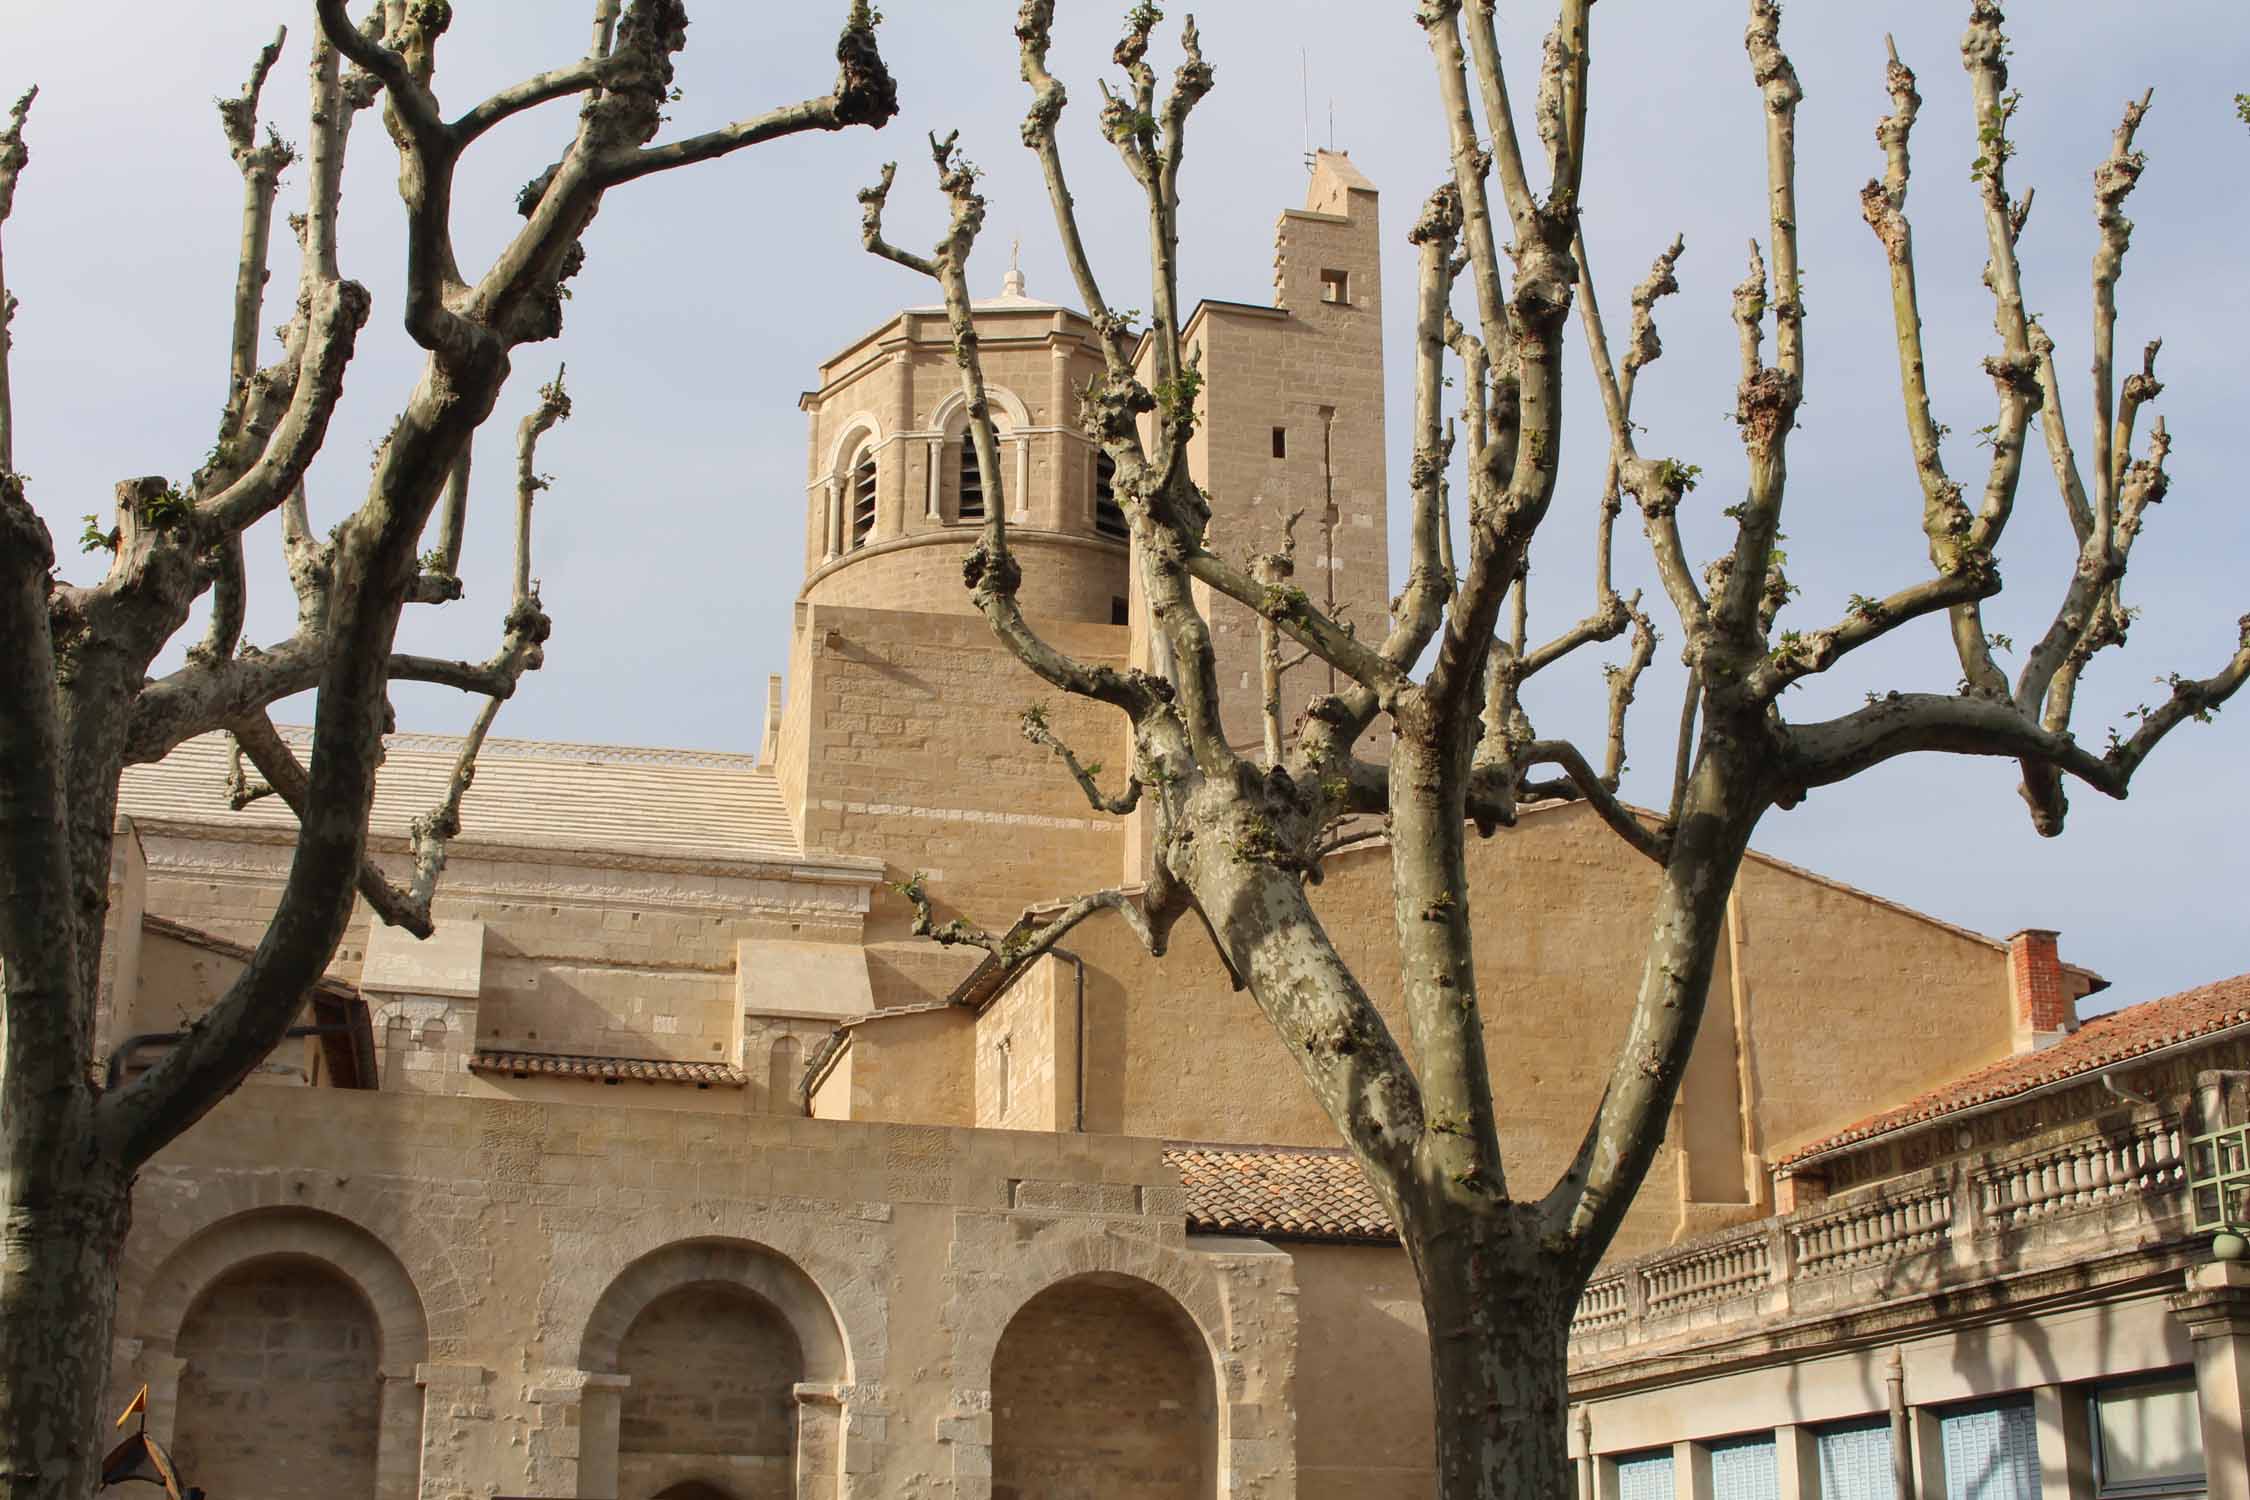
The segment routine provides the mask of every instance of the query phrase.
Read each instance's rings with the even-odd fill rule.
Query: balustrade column
[[[2184,1291],[2170,1299],[2171,1311],[2189,1330],[2195,1365],[2208,1493],[2213,1496],[2250,1496],[2250,1447],[2243,1438],[2250,1429],[2250,1263],[2214,1262],[2189,1268]]]

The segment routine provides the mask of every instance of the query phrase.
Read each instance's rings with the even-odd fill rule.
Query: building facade
[[[1038,963],[1006,968],[917,940],[894,884],[919,871],[938,909],[1002,928],[1022,910],[1138,873],[1135,821],[1100,818],[1015,723],[1038,689],[970,610],[958,567],[988,506],[1006,506],[1039,628],[1084,661],[1148,659],[1121,519],[1076,410],[1095,359],[1080,315],[1031,297],[1017,274],[976,312],[1003,457],[991,491],[965,455],[958,378],[939,311],[909,308],[838,353],[806,395],[805,580],[756,754],[498,741],[487,743],[425,943],[357,917],[295,1041],[141,1175],[112,1360],[119,1402],[146,1383],[152,1432],[213,1498],[577,1496],[648,1500],[778,1497],[1400,1497],[1428,1493],[1430,1408],[1418,1298],[1404,1253],[1254,1007],[1197,941],[1159,963],[1100,920]],[[2232,1282],[2198,1269],[2174,1154],[2018,1222],[1967,1206],[2015,1153],[2078,1149],[2035,1132],[1914,1156],[1932,1124],[1847,1136],[1862,1122],[1981,1070],[2068,1053],[2076,1001],[2102,982],[2062,962],[2049,933],[1996,941],[1756,855],[1733,892],[1729,941],[1665,1149],[1581,1313],[1575,1352],[1586,1482],[1604,1496],[1807,1494],[1830,1426],[1888,1413],[1884,1361],[1900,1349],[1912,1460],[1961,1446],[1949,1403],[2003,1390],[2002,1374],[1956,1357],[1966,1307],[2053,1366],[2005,1365],[2067,1475],[2107,1378],[2178,1375],[2230,1343]],[[1304,207],[1281,215],[1272,306],[1204,302],[1186,330],[1208,380],[1193,462],[1230,554],[1272,549],[1295,519],[1299,581],[1372,628],[1386,609],[1378,194],[1343,156],[1319,153]],[[1582,808],[1550,806],[1470,851],[1499,1093],[1527,1102],[1506,1124],[1511,1161],[1527,1178],[1558,1167],[1594,1102],[1631,999],[1653,878]],[[238,969],[278,895],[293,835],[274,798],[225,811],[226,747],[200,740],[126,780],[101,1023],[117,1074],[143,1066]],[[1373,844],[1334,857],[1319,895],[1323,920],[1372,993],[1395,991],[1387,851]],[[439,799],[453,743],[396,735],[377,796],[373,858],[399,869],[411,818]],[[1254,622],[1214,604],[1232,731],[1258,736]],[[2100,1137],[2171,1142],[2171,1074]],[[1122,731],[1091,704],[1049,701],[1054,731],[1085,750]],[[2116,1337],[2050,1322],[2077,1305],[2119,1308]],[[1725,1476],[1747,1462],[1796,1487],[1740,1491]]]

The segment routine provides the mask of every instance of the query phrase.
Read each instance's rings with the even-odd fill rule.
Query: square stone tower
[[[1296,512],[1294,581],[1312,600],[1377,641],[1387,629],[1389,596],[1378,191],[1342,152],[1316,152],[1304,207],[1281,213],[1276,232],[1273,305],[1201,300],[1183,327],[1183,348],[1204,374],[1202,421],[1189,453],[1190,471],[1210,498],[1214,548],[1246,570],[1253,556],[1281,548],[1289,515]],[[1230,739],[1239,748],[1256,746],[1261,735],[1257,616],[1237,603],[1199,588],[1198,598],[1212,626],[1219,661],[1222,711]],[[1332,686],[1327,665],[1309,661],[1283,674],[1281,696],[1285,730],[1311,697]],[[1135,660],[1146,662],[1145,617],[1135,576]]]

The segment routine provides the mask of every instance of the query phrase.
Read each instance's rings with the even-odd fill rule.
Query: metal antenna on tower
[[[1308,172],[1312,170],[1314,163],[1314,152],[1310,142],[1309,107],[1309,54],[1306,48],[1300,47],[1301,69],[1301,95],[1303,151],[1302,159]]]

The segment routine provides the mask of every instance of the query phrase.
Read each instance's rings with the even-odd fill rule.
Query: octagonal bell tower
[[[1109,498],[1106,461],[1078,429],[1078,393],[1102,367],[1089,322],[1077,312],[1027,296],[1022,272],[1011,267],[999,295],[972,304],[1000,458],[999,495],[987,495],[977,468],[944,307],[910,307],[851,344],[822,366],[820,387],[800,398],[809,419],[804,603],[952,613],[974,611],[960,568],[992,504],[1003,503],[1024,579],[1020,601],[1030,617],[1121,625],[1127,596],[1127,536],[1123,515]]]

